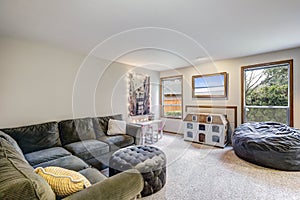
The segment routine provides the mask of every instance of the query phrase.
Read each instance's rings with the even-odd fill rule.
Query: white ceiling
[[[158,71],[176,67],[182,67],[207,61],[211,58],[215,60],[240,57],[296,47],[300,47],[300,0],[168,0],[125,0],[119,1],[83,0],[0,0],[0,34],[15,37],[33,40],[85,53],[91,53],[102,58],[133,65],[147,67]]]

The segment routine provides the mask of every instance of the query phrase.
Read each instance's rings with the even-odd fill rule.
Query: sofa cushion
[[[101,157],[93,158],[95,157],[85,160],[86,163],[95,168],[101,171],[102,170],[108,167],[108,164],[107,159],[104,155],[107,155],[105,154],[103,155],[100,156]],[[111,152],[107,153],[108,154]]]
[[[75,142],[94,139],[96,138],[95,135],[92,118],[83,118],[79,119],[66,120],[59,122],[59,130],[62,144],[65,145]]]
[[[56,166],[72,170],[76,171],[80,171],[81,170],[89,167],[90,166],[81,159],[75,156],[71,155],[72,156],[68,156],[62,157],[52,160],[41,163],[34,166],[33,166],[34,168],[41,167],[46,168],[44,167],[52,166]]]
[[[61,146],[61,144],[58,131],[58,127],[57,122],[49,122],[47,123],[39,124],[21,127],[16,128],[12,128],[2,129],[2,131],[9,135],[14,139],[15,139],[18,144],[24,153],[27,153],[53,147]]]
[[[24,156],[22,151],[16,141],[11,137],[7,134],[1,131],[0,132],[0,137],[4,139],[11,144],[20,155],[23,159],[27,162]]]
[[[89,180],[91,184],[96,184],[94,183],[100,182],[106,179],[106,176],[105,176],[98,170],[94,168],[86,168],[88,169],[84,169],[78,172],[81,174]]]
[[[121,148],[134,144],[134,139],[133,137],[129,135],[125,135],[121,134],[122,135],[105,136],[100,137],[99,140],[104,142],[108,144],[109,145],[111,150],[115,150]]]
[[[118,114],[116,115],[112,115],[108,116],[100,117],[93,118],[94,129],[95,131],[96,137],[97,139],[102,136],[106,135],[108,129],[108,125],[109,119],[122,120],[122,114]]]
[[[142,175],[136,170],[132,169],[121,173],[97,183],[86,189],[68,196],[65,200],[103,200],[122,200],[137,199],[137,197],[140,197],[140,193],[143,189],[144,185],[144,181]],[[151,197],[147,199],[156,199]]]
[[[26,162],[22,158],[17,150],[8,142],[4,139],[0,138],[0,192],[0,199],[55,199],[55,195],[50,187],[44,179],[35,173],[33,168]]]
[[[29,164],[33,166],[38,164],[52,160],[54,160],[61,157],[69,156],[72,154],[69,152],[61,147],[54,147],[52,148],[51,148],[25,154],[25,157],[29,163]]]
[[[75,171],[66,169],[59,167],[48,167],[44,168],[40,167],[34,170],[35,172],[45,179],[57,196],[62,197],[63,197],[67,196],[91,186],[91,183],[81,174]]]
[[[95,157],[96,158],[108,152],[109,152],[109,147],[106,143],[96,140],[84,140],[86,141],[82,141],[69,144],[64,146],[64,148],[65,148],[73,154],[83,159],[83,160],[87,160]]]

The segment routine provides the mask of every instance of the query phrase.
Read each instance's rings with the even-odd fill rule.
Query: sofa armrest
[[[142,134],[142,129],[140,125],[132,124],[126,124],[126,134],[127,134],[131,136],[135,138],[134,139],[136,145],[140,144],[141,134],[142,136],[141,132]]]
[[[140,193],[143,189],[144,183],[142,176],[138,170],[132,169],[108,178],[89,187],[85,189],[71,195],[63,199],[66,200],[79,200],[83,199],[96,200],[128,200],[136,198]]]

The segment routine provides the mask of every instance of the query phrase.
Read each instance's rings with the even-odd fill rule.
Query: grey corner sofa
[[[55,195],[45,180],[34,172],[34,168],[40,167],[55,166],[61,167],[79,172],[83,175],[91,182],[92,186],[64,198],[69,199],[131,199],[136,197],[143,190],[143,180],[141,174],[135,170],[130,170],[112,177],[107,178],[101,172],[107,165],[108,159],[112,153],[121,148],[138,143],[138,136],[140,133],[140,127],[132,125],[127,125],[126,130],[126,135],[118,135],[110,136],[106,134],[109,119],[122,119],[122,114],[102,117],[91,117],[65,120],[57,122],[56,121],[22,127],[1,129],[0,134],[0,199],[61,199]]]

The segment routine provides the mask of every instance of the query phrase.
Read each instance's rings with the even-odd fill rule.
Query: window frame
[[[256,64],[252,65],[244,66],[241,67],[241,123],[245,123],[245,113],[246,115],[245,108],[246,108],[245,101],[245,71],[248,69],[258,68],[256,69],[271,67],[276,65],[289,64],[288,72],[289,82],[288,98],[289,98],[288,106],[289,116],[289,126],[293,126],[294,124],[294,106],[293,102],[294,98],[293,91],[293,81],[294,83],[293,76],[293,59],[288,59],[290,60],[284,60],[272,62]]]
[[[161,113],[161,117],[165,118],[174,119],[183,119],[183,75],[174,75],[176,76],[172,76],[162,77],[160,79],[160,97]],[[164,80],[168,80],[169,79],[181,79],[181,115],[182,116],[178,117],[165,116],[164,110],[163,95],[163,82]]]

